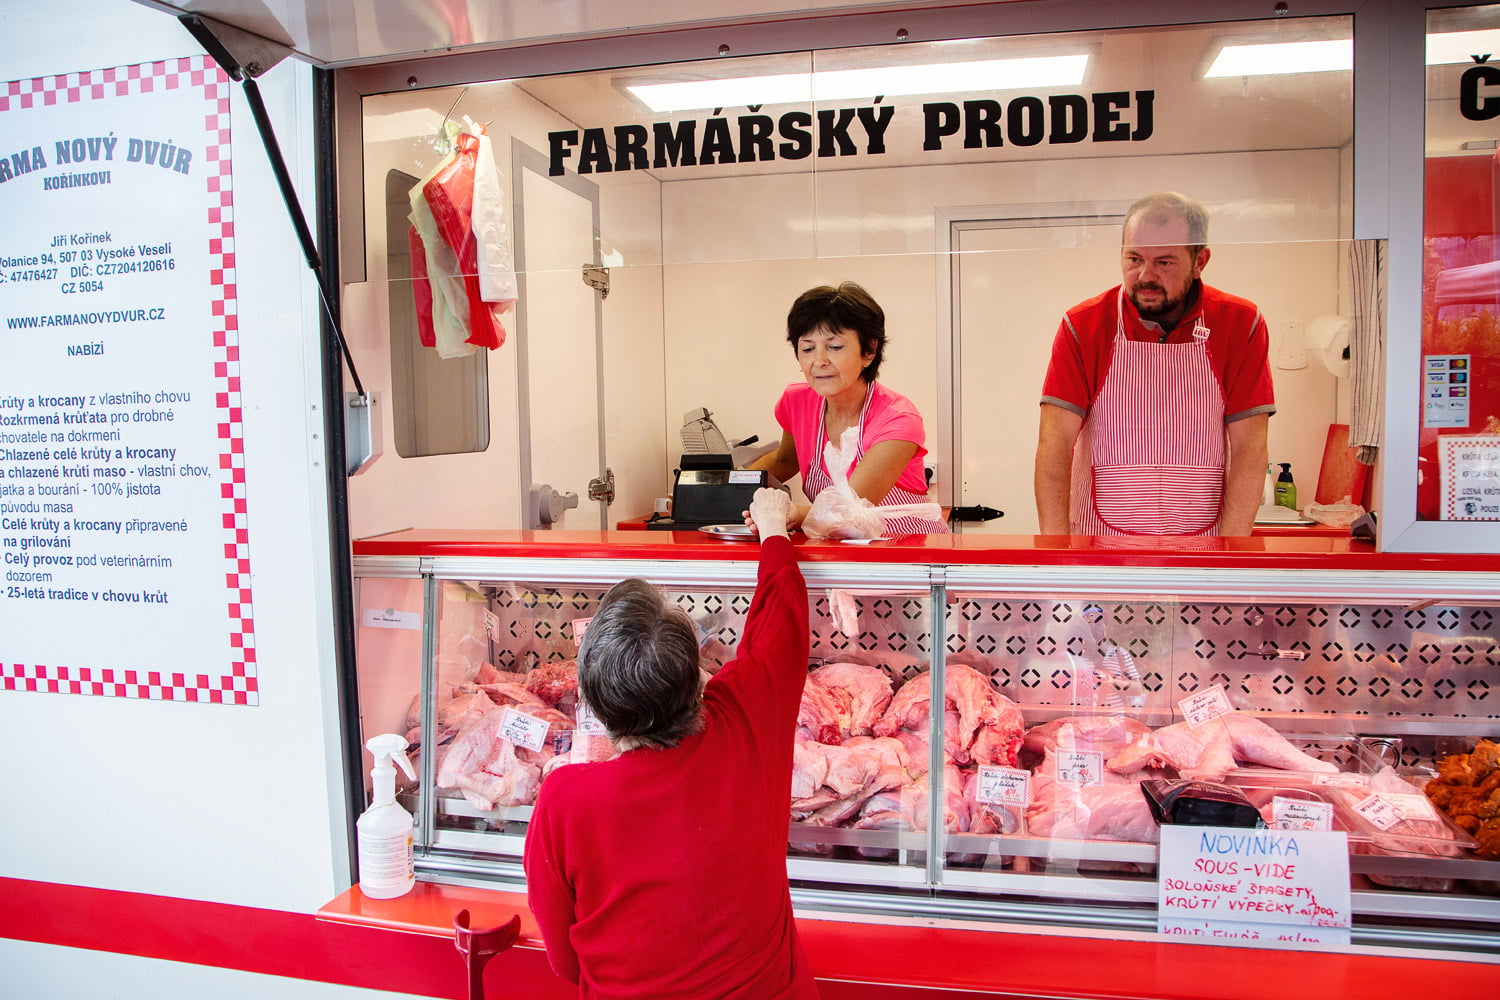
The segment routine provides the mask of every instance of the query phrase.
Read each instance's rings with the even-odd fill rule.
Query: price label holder
[[[979,802],[1006,805],[1024,808],[1030,803],[1030,772],[1026,770],[1000,767],[981,766],[978,771],[979,782],[976,796]]]
[[[1380,796],[1396,807],[1403,820],[1418,821],[1438,821],[1438,816],[1432,803],[1423,793],[1396,793],[1384,792]]]
[[[1283,947],[1349,944],[1351,912],[1348,836],[1343,831],[1301,831],[1172,825],[1162,825],[1158,871],[1158,931],[1177,940],[1223,945],[1249,941],[1273,942]]]
[[[580,648],[585,636],[587,627],[592,619],[591,618],[573,619],[571,625],[575,649]]]
[[[1057,780],[1063,783],[1078,786],[1094,785],[1103,783],[1103,753],[1099,751],[1056,750]]]
[[[546,720],[536,718],[507,707],[503,712],[501,723],[496,737],[509,739],[518,746],[539,752],[544,746],[550,726]]]
[[[1283,830],[1310,831],[1327,831],[1332,829],[1333,809],[1332,803],[1280,796],[1274,796],[1272,800],[1273,816],[1273,828]]]
[[[1405,818],[1398,803],[1391,800],[1397,796],[1389,796],[1385,794],[1373,794],[1359,801],[1354,807],[1355,811],[1373,825],[1382,831],[1389,831]]]
[[[493,612],[487,609],[484,611],[484,625],[486,634],[491,641],[499,641],[499,617]]]
[[[608,736],[606,727],[600,722],[581,695],[576,704],[576,726],[579,733],[585,736]]]
[[[422,612],[412,611],[402,611],[394,609],[375,609],[367,608],[362,611],[361,625],[370,628],[409,630],[420,630],[422,626]]]
[[[1235,711],[1222,685],[1215,685],[1209,688],[1203,689],[1178,702],[1179,711],[1192,728],[1197,728],[1203,724]]]

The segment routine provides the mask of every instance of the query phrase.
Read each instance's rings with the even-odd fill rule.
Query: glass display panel
[[[1154,189],[1178,189],[1204,202],[1212,214],[1209,283],[1257,302],[1269,324],[1280,411],[1272,423],[1272,460],[1290,462],[1310,491],[1328,426],[1348,422],[1347,379],[1322,365],[1313,321],[1346,312],[1344,249],[1352,216],[1350,18],[1323,17],[948,40],[612,69],[371,96],[364,103],[367,217],[383,215],[383,180],[392,169],[421,179],[440,162],[444,121],[483,123],[493,143],[520,298],[500,319],[509,340],[488,354],[488,405],[493,429],[482,468],[424,464],[419,492],[403,462],[378,464],[352,487],[351,516],[359,535],[420,523],[519,524],[529,481],[586,496],[589,478],[614,470],[617,500],[602,517],[608,523],[647,515],[670,489],[685,413],[707,407],[728,439],[764,449],[782,436],[772,409],[784,386],[803,379],[785,339],[786,309],[809,286],[859,281],[884,308],[891,342],[881,379],[923,415],[932,497],[942,504],[988,504],[1007,516],[966,530],[1034,531],[1030,477],[1006,474],[1032,464],[1038,392],[1050,343],[1064,309],[1119,282],[1118,221],[1132,200]],[[351,288],[354,337],[383,337],[382,310],[413,290],[371,294]],[[368,226],[367,283],[400,282],[375,225]],[[1317,57],[1297,64],[1268,62],[1266,45],[1288,45]],[[596,528],[601,517],[582,500],[560,526]],[[1220,64],[1226,51],[1250,61]]]
[[[1418,519],[1453,521],[1500,521],[1500,318],[1500,253],[1497,249],[1496,178],[1500,107],[1500,67],[1488,61],[1500,48],[1500,4],[1429,11],[1427,21],[1426,165],[1422,331],[1422,403],[1418,459]]]
[[[1088,874],[1078,896],[1154,903],[1159,820],[1149,805],[1151,782],[1190,778],[1229,787],[1248,804],[1247,821],[1272,827],[1294,798],[1349,836],[1357,887],[1472,893],[1484,889],[1430,866],[1418,873],[1391,858],[1467,859],[1466,873],[1476,878],[1495,867],[1496,847],[1476,839],[1482,823],[1458,806],[1451,817],[1432,812],[1403,826],[1378,827],[1357,808],[1373,795],[1420,795],[1442,761],[1500,733],[1500,704],[1488,678],[1500,663],[1492,609],[1486,607],[1388,606],[1340,602],[1198,602],[1175,597],[1069,597],[950,591],[946,620],[948,676],[972,674],[979,694],[956,699],[947,719],[951,784],[980,794],[955,796],[948,816],[944,886],[1026,894],[1043,890],[1033,875]],[[969,707],[1003,705],[990,715],[1017,750],[1011,767],[990,767],[963,752]],[[1135,881],[1101,888],[1098,878]]]

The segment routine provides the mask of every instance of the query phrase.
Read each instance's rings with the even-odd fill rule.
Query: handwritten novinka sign
[[[1222,944],[1242,940],[1260,940],[1292,946],[1301,943],[1348,944],[1351,908],[1347,835],[1342,831],[1294,831],[1176,825],[1162,825],[1158,874],[1158,931],[1164,934]]]

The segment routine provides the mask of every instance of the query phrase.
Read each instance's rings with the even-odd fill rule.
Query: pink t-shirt
[[[920,496],[928,493],[923,461],[926,454],[924,425],[921,416],[910,400],[877,382],[871,382],[860,439],[861,451],[867,451],[876,444],[890,440],[911,442],[917,446],[916,453],[898,479],[895,487]],[[788,385],[775,408],[775,417],[784,431],[791,434],[796,448],[800,472],[804,485],[819,440],[824,411],[824,400],[805,381]],[[823,460],[819,453],[815,458],[821,467]]]

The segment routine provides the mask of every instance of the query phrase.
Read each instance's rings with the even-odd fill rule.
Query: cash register
[[[759,445],[755,435],[733,445],[721,432],[706,409],[699,407],[685,414],[681,435],[683,450],[673,478],[671,514],[666,517],[655,517],[646,523],[648,530],[693,530],[710,525],[743,523],[743,514],[757,489],[764,487],[784,488],[775,477],[762,470],[749,470],[742,467],[773,449],[775,445]]]

